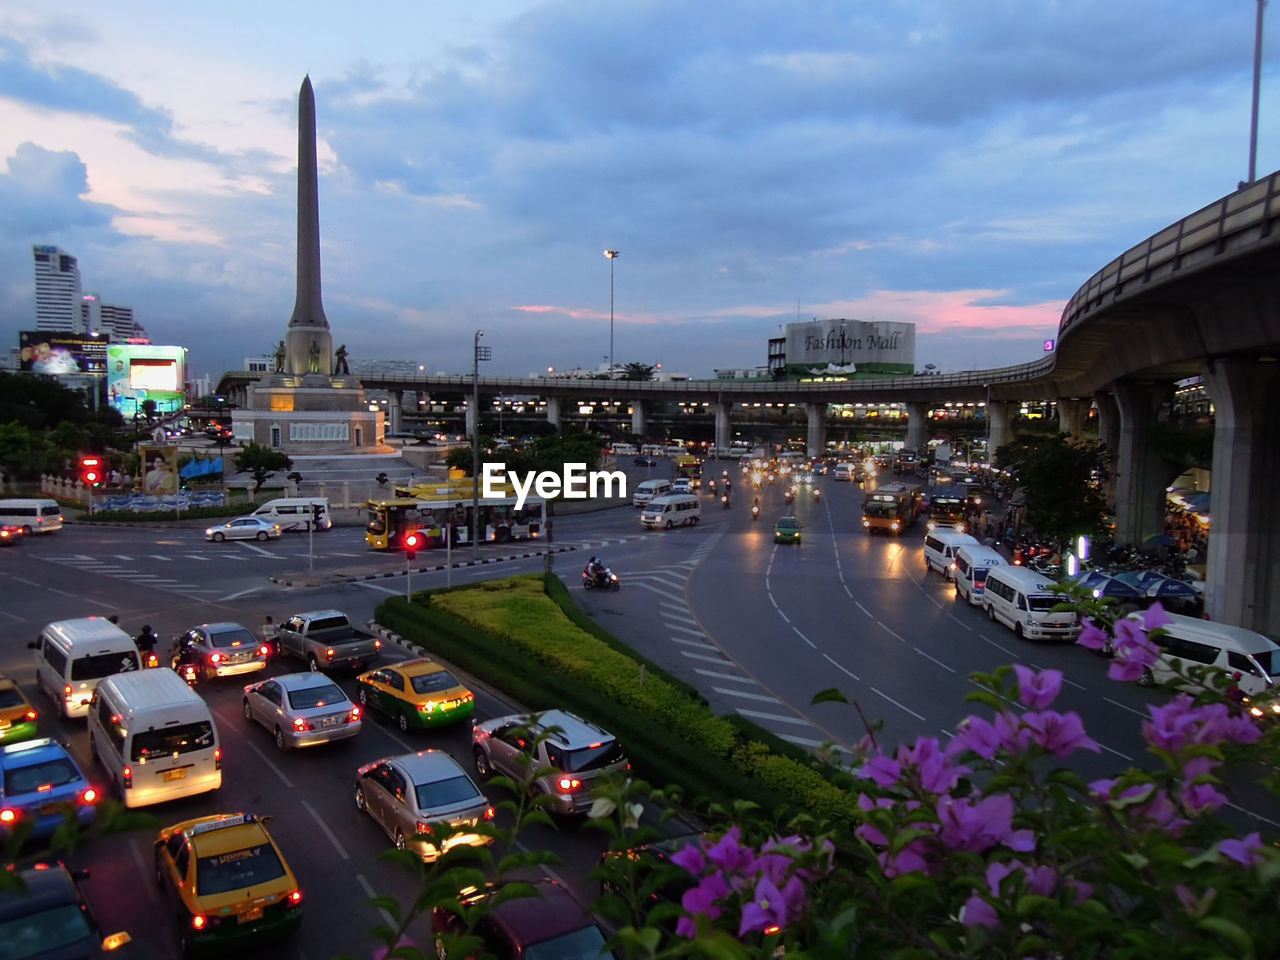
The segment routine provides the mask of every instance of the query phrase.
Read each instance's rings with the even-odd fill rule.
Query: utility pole
[[[474,334],[473,349],[472,436],[472,468],[473,482],[472,515],[470,526],[473,560],[479,560],[479,541],[482,533],[479,509],[479,440],[480,418],[478,383],[478,363],[482,360],[491,360],[491,348],[487,346],[481,347],[479,341],[484,331],[478,330]]]

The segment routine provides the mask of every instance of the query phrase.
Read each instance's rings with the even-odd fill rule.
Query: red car
[[[0,525],[0,546],[12,546],[22,542],[24,538],[23,531],[21,527],[6,525]]]

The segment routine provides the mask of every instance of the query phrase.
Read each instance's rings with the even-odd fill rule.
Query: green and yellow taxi
[[[19,687],[10,679],[0,676],[0,746],[37,737],[37,726],[38,712],[26,699]]]
[[[777,522],[775,528],[775,543],[790,543],[799,544],[801,540],[801,526],[795,516],[783,516]]]
[[[163,829],[154,843],[156,880],[178,918],[183,954],[189,956],[246,944],[276,940],[294,934],[302,921],[302,893],[294,874],[266,828],[267,818],[244,813],[207,816],[185,821]]]
[[[419,658],[381,667],[362,674],[358,677],[359,700],[367,709],[375,710],[394,720],[402,731],[435,727],[457,723],[472,716],[475,708],[475,695],[454,677],[444,665],[428,658]]]

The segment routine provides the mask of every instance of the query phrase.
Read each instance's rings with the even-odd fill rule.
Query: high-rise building
[[[102,331],[108,334],[110,340],[114,342],[134,342],[148,340],[145,329],[135,320],[132,307],[107,304],[103,303],[100,307]]]
[[[57,247],[37,245],[33,247],[36,297],[36,329],[41,330],[80,333],[86,332],[83,322],[83,303],[80,275],[76,259]]]

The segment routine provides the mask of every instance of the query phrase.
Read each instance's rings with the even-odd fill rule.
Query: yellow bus
[[[453,545],[469,544],[471,540],[473,506],[470,481],[436,487],[421,485],[408,490],[396,489],[394,498],[369,501],[366,505],[368,516],[365,541],[372,548],[381,550],[402,549],[404,533],[415,529],[424,536],[429,547],[444,546],[446,535],[451,535]],[[479,528],[483,529],[483,542],[504,543],[513,540],[536,539],[544,536],[547,528],[545,500],[533,496],[527,497],[522,509],[516,510],[517,499],[513,490],[510,496],[479,499]]]
[[[674,477],[686,477],[690,479],[690,487],[695,488],[701,487],[702,460],[698,457],[690,455],[680,455],[676,460]]]

